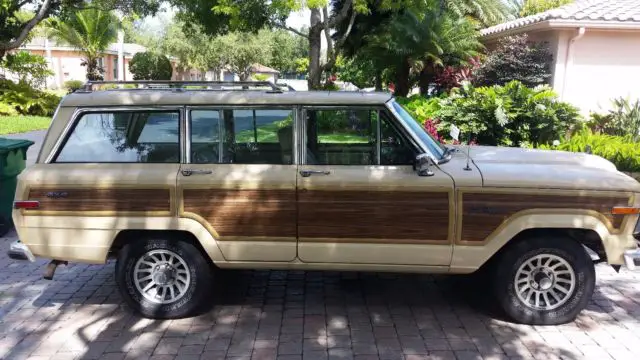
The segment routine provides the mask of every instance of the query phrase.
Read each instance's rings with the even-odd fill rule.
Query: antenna
[[[466,171],[471,171],[472,169],[470,166],[470,146],[471,134],[469,134],[469,140],[467,144],[467,156],[466,167],[462,169]]]

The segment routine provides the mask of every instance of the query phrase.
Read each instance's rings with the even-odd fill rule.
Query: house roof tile
[[[550,20],[579,22],[582,21],[618,22],[627,23],[637,23],[640,25],[640,0],[576,0],[575,2],[551,10],[510,21],[481,30],[481,35],[486,36],[503,32]]]
[[[279,74],[279,71],[275,69],[269,67],[258,63],[254,64],[253,64],[251,68],[252,72],[259,73],[270,73]]]

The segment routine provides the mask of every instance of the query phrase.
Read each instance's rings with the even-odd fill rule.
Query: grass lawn
[[[51,117],[29,116],[0,116],[0,135],[22,133],[37,130],[47,129],[51,121]]]
[[[370,139],[366,136],[362,136],[357,134],[351,134],[340,133],[336,134],[318,134],[318,143],[335,143],[368,144]],[[257,143],[279,143],[277,135],[278,127],[276,123],[269,124],[257,127]],[[255,142],[255,136],[253,128],[241,131],[236,134],[236,142],[241,143],[250,143]]]
[[[276,123],[260,126],[257,127],[257,142],[262,143],[268,142],[273,143],[277,143],[278,141],[277,132],[279,129]],[[255,135],[253,129],[250,129],[241,131],[236,134],[236,142],[243,143],[248,143],[255,142]]]

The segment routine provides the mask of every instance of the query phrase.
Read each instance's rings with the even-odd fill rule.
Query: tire
[[[570,238],[557,236],[542,238],[538,237],[525,239],[512,245],[502,254],[496,266],[494,276],[494,294],[502,309],[511,320],[519,323],[533,325],[557,325],[573,321],[580,312],[586,307],[594,291],[596,274],[593,262],[581,244]]]
[[[116,265],[116,281],[123,298],[130,307],[147,318],[160,319],[170,319],[186,317],[193,314],[206,304],[213,279],[212,270],[209,263],[198,249],[190,243],[180,240],[155,238],[137,240],[123,247],[119,253]]]

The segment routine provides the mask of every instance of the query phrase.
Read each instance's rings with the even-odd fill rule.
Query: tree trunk
[[[375,90],[378,91],[382,91],[382,74],[380,70],[376,70],[375,79],[374,77],[375,85]]]
[[[308,38],[309,42],[309,69],[308,86],[309,90],[319,89],[321,86],[321,82],[322,68],[320,63],[321,51],[321,39],[323,27],[322,26],[321,13],[319,9],[310,9],[311,13],[310,22],[311,26],[309,30]]]
[[[86,64],[85,65],[87,69],[87,75],[86,73],[87,80],[92,81],[102,81],[103,79],[102,75],[99,68],[98,63],[96,58],[92,58],[88,57],[85,60]]]
[[[428,95],[429,85],[434,81],[435,75],[435,69],[432,63],[428,62],[421,71],[419,75],[418,83],[421,96],[422,95]]]
[[[410,65],[408,59],[404,59],[398,66],[396,70],[396,80],[395,87],[394,96],[398,96],[405,97],[407,96],[410,90]]]

